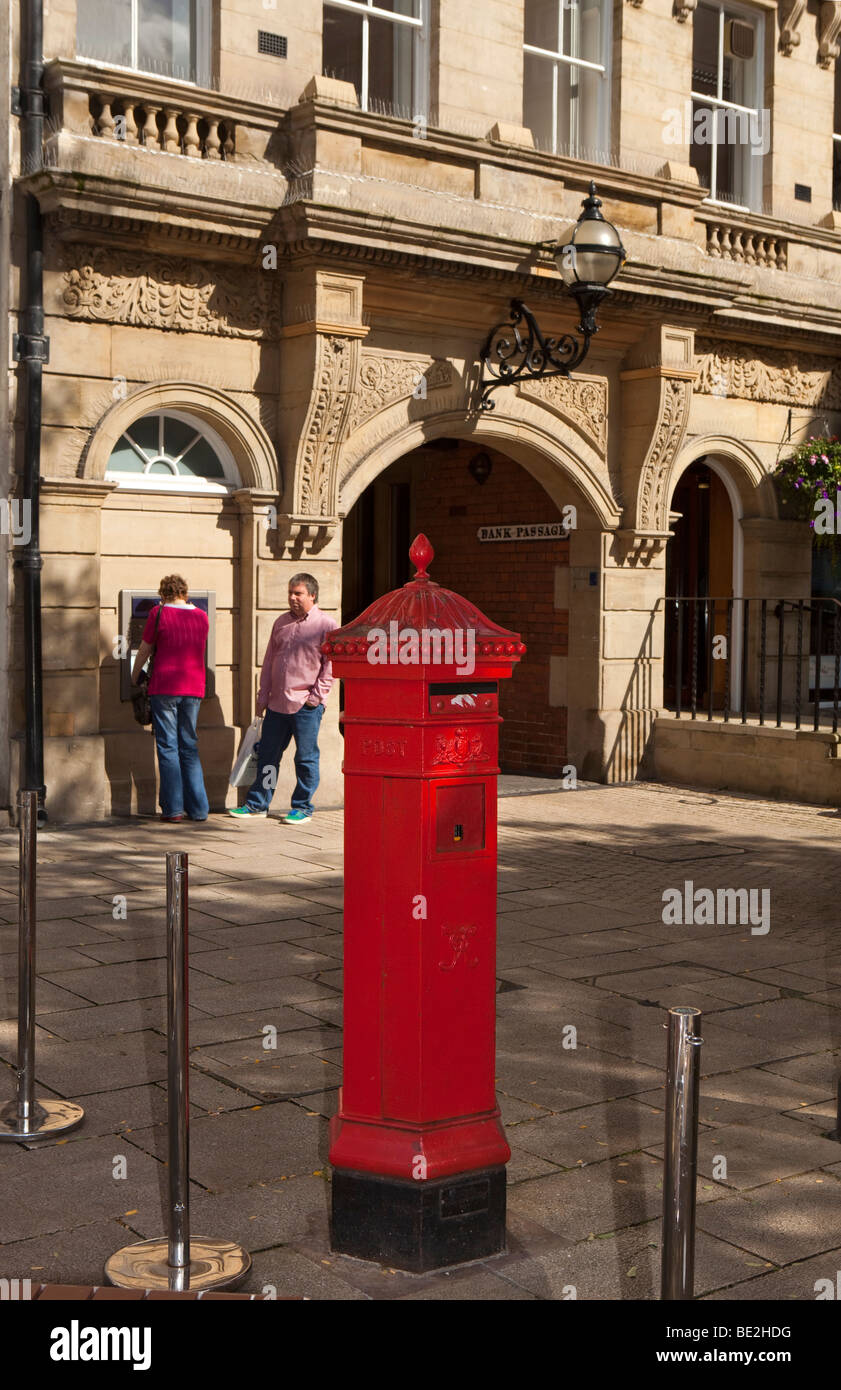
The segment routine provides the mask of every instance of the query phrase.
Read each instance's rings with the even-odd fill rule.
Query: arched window
[[[120,437],[110,456],[105,478],[127,488],[163,491],[197,491],[227,494],[241,485],[232,454],[216,432],[187,413],[169,411],[150,413],[133,422]]]

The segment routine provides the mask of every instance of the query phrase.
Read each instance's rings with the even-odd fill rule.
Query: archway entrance
[[[734,513],[723,477],[704,457],[690,465],[677,483],[670,508],[676,516],[666,555],[666,597],[664,671],[664,695],[666,706],[676,705],[679,686],[681,707],[690,704],[693,693],[698,704],[709,704],[711,679],[713,708],[722,708],[725,700],[726,662],[715,658],[722,645],[714,641],[727,635],[727,601],[734,594]],[[735,646],[736,634],[731,630],[730,640]],[[686,600],[706,600],[710,603]]]
[[[503,771],[560,777],[567,760],[567,714],[566,669],[569,612],[568,585],[570,538],[561,528],[562,514],[538,481],[515,460],[481,443],[444,438],[429,442],[391,465],[363,491],[344,522],[342,620],[348,622],[380,595],[404,583],[412,574],[407,550],[415,534],[425,532],[436,551],[430,574],[435,581],[468,597],[497,624],[520,632],[528,650],[512,681],[500,684],[501,737],[500,760]],[[481,528],[533,527],[549,522],[559,534],[504,540],[481,540]]]

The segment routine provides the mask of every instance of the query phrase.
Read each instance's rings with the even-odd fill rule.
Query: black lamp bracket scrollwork
[[[579,367],[588,353],[592,336],[599,330],[595,318],[599,304],[610,291],[605,286],[580,284],[574,291],[582,315],[577,330],[579,337],[572,333],[566,333],[556,338],[545,336],[529,308],[519,299],[512,299],[510,320],[499,324],[492,329],[481,352],[480,410],[491,411],[496,407],[490,393],[504,385],[512,385],[524,380],[539,380],[555,376],[567,376]]]

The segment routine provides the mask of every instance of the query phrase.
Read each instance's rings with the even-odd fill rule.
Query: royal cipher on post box
[[[345,761],[344,1071],[338,1112],[331,1123],[332,1249],[416,1272],[475,1259],[505,1248],[505,1164],[510,1156],[495,1097],[495,973],[497,862],[498,688],[526,650],[518,635],[491,623],[470,601],[437,585],[426,572],[434,551],[422,534],[408,552],[418,571],[408,583],[378,600],[352,623],[332,633],[322,648],[345,683]]]

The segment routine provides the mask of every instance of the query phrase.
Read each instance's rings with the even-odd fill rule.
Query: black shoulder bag
[[[154,630],[154,639],[150,656],[148,671],[141,671],[137,683],[136,692],[132,696],[133,711],[136,721],[143,726],[151,725],[152,721],[150,698],[148,688],[154,662],[158,629],[163,603],[159,607]]]

